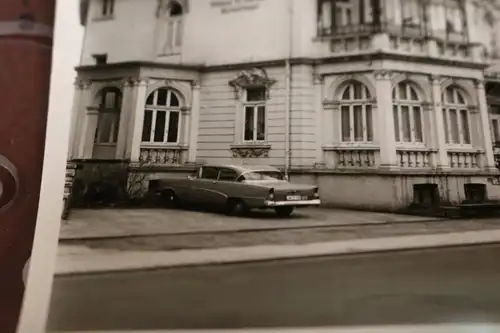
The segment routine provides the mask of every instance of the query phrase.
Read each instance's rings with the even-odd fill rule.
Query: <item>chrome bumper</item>
[[[312,200],[308,200],[288,201],[267,201],[267,200],[264,202],[265,206],[270,207],[294,206],[317,206],[321,204],[321,200],[319,199],[314,199]]]

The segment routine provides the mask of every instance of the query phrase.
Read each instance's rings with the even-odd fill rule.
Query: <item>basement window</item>
[[[108,58],[107,54],[96,54],[94,55],[93,56],[94,60],[96,65],[103,65],[107,64],[107,58]]]
[[[464,184],[464,188],[466,200],[466,202],[471,203],[482,203],[487,201],[487,193],[486,186],[485,184],[477,183],[471,183],[467,184]]]
[[[424,184],[417,184],[413,185],[413,202],[415,206],[423,208],[433,208],[439,206],[440,202],[438,184],[426,183]]]

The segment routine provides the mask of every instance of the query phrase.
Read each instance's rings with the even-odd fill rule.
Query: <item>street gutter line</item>
[[[84,254],[59,256],[55,274],[59,276],[86,275],[149,270],[154,270],[184,267],[257,262],[281,260],[369,253],[375,253],[416,250],[474,246],[500,243],[500,230],[488,231],[475,231],[456,233],[391,237],[345,241],[340,241],[294,245],[272,245],[231,248],[196,250],[184,250],[173,252],[164,251],[160,252],[132,252],[114,251],[102,252],[90,250],[89,255]]]
[[[306,229],[310,230],[317,229],[321,229],[355,227],[383,226],[392,225],[409,225],[419,223],[451,222],[451,219],[427,219],[423,220],[403,221],[364,222],[360,223],[326,224],[328,223],[305,226],[289,226],[285,225],[279,226],[252,228],[245,229],[245,228],[229,230],[211,230],[189,231],[167,233],[169,232],[120,235],[98,236],[91,236],[87,237],[83,236],[69,237],[63,237],[59,239],[59,243],[71,243],[83,241],[97,241],[114,240],[134,238],[149,238],[154,237],[177,236],[204,235],[221,235],[225,234],[254,233],[262,232],[302,230]]]

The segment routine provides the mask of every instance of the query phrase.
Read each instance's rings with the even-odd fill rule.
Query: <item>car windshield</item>
[[[245,173],[241,176],[241,180],[250,181],[267,181],[286,180],[284,175],[281,172],[277,171],[250,171],[252,172],[247,172]]]

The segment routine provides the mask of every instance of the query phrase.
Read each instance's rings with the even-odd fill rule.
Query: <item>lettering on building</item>
[[[219,9],[222,14],[226,14],[238,12],[255,10],[259,8],[261,3],[265,0],[213,0],[209,3],[212,8]]]

